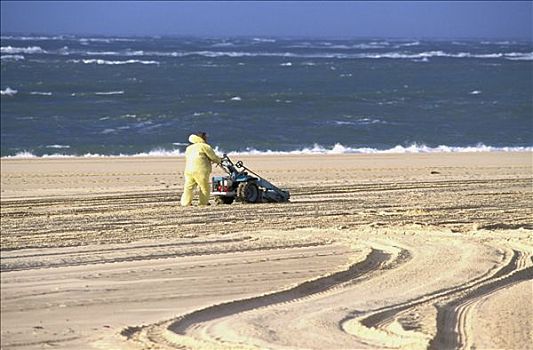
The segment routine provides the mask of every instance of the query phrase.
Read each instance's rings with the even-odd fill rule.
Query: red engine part
[[[227,186],[223,186],[219,184],[217,187],[217,191],[220,192],[227,192],[229,191],[229,187]]]

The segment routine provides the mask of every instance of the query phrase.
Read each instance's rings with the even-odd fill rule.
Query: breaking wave
[[[131,38],[78,38],[79,42],[83,44],[84,43],[94,42],[99,43],[104,43],[123,42],[134,42],[138,40]]]
[[[13,47],[9,46],[3,47],[4,46],[0,47],[0,52],[4,54],[17,54],[21,53],[30,54],[40,54],[47,53],[47,51],[43,50],[41,47],[35,46],[23,48],[24,47]]]
[[[271,43],[275,43],[276,41],[275,39],[269,38],[253,38],[252,40],[255,42]]]
[[[69,60],[66,62],[75,63],[93,64],[104,65],[114,65],[135,64],[146,64],[144,65],[154,64],[159,65],[159,61],[150,61],[136,60],[116,61],[112,61],[100,59],[85,59],[79,60],[75,59],[73,60]]]
[[[360,119],[347,121],[345,120],[335,120],[331,122],[330,123],[334,125],[341,126],[358,126],[362,125],[381,124],[390,124],[386,121],[380,120],[381,119],[363,118],[358,118]]]
[[[22,55],[2,55],[1,57],[0,55],[0,60],[3,61],[14,61],[23,60],[26,58]]]
[[[3,95],[9,96],[13,96],[18,93],[18,90],[10,89],[12,88],[8,87],[4,90],[0,90],[0,95],[5,96]]]
[[[122,91],[116,91],[100,92],[95,92],[95,95],[120,95],[124,94],[124,91],[120,90]]]
[[[414,144],[405,147],[400,145],[387,149],[380,149],[364,147],[358,148],[347,147],[337,142],[333,147],[329,148],[316,144],[311,148],[304,148],[299,150],[289,151],[275,151],[269,150],[265,151],[261,151],[254,149],[249,149],[245,151],[237,152],[230,152],[227,154],[246,155],[284,155],[282,154],[293,155],[320,154],[379,154],[383,153],[388,154],[419,153],[438,153],[483,152],[529,152],[533,151],[533,146],[529,147],[500,147],[488,146],[481,144],[474,146],[460,147],[441,145],[436,147],[432,147],[421,144]]]
[[[70,145],[63,145],[55,144],[53,145],[48,145],[44,146],[47,148],[60,149],[66,149],[70,148]]]
[[[63,36],[56,36],[52,37],[40,36],[1,36],[0,39],[3,40],[9,40],[30,41],[51,40],[63,40],[66,38]]]
[[[30,41],[42,41],[65,40],[71,40],[78,41],[81,43],[86,43],[90,42],[101,43],[124,42],[134,42],[139,40],[132,38],[118,38],[114,37],[96,38],[78,38],[71,35],[45,36],[14,36],[10,35],[6,36],[2,35],[0,38],[2,40],[7,40]]]
[[[513,53],[505,54],[506,58],[510,60],[533,60],[533,52],[529,52],[531,53]]]
[[[504,58],[514,60],[533,60],[533,52],[525,53],[514,52],[505,53],[474,54],[469,52],[449,53],[441,51],[431,51],[416,53],[388,52],[384,53],[359,53],[355,54],[339,53],[304,53],[300,54],[288,52],[242,52],[230,51],[226,52],[218,51],[196,51],[192,52],[153,53],[147,52],[146,55],[162,55],[174,57],[182,57],[195,55],[213,58],[220,57],[270,57],[301,58],[356,59],[417,59],[437,57],[452,58],[477,58],[481,59],[500,58]]]
[[[436,147],[432,147],[421,144],[413,144],[409,146],[404,146],[398,145],[392,148],[386,149],[380,149],[365,147],[355,148],[344,146],[338,143],[329,148],[316,144],[310,148],[304,148],[291,151],[278,151],[268,150],[264,151],[250,148],[240,151],[226,151],[216,146],[214,151],[218,154],[226,153],[231,156],[250,155],[327,155],[350,154],[396,154],[419,153],[457,153],[480,152],[533,152],[533,146],[525,147],[498,147],[481,144],[463,147],[441,145]],[[80,157],[84,158],[139,157],[180,157],[184,156],[184,152],[180,149],[169,150],[162,148],[157,148],[148,152],[144,152],[131,155],[121,154],[115,154],[107,155],[103,154],[87,153],[82,155],[54,154],[46,154],[41,156],[37,156],[29,151],[23,151],[15,154],[2,157],[2,159],[56,158],[76,158]],[[62,146],[56,145],[57,147],[48,146],[50,148],[67,148],[71,146]],[[174,145],[185,146],[181,142]]]
[[[37,91],[34,91],[30,92],[30,95],[34,95],[47,96],[51,96],[52,94],[52,92],[43,92]]]
[[[247,51],[227,51],[209,50],[187,51],[149,51],[128,49],[117,51],[103,51],[72,49],[66,47],[53,51],[46,51],[37,46],[23,48],[7,46],[1,48],[3,54],[18,54],[23,53],[28,54],[75,55],[100,56],[135,57],[159,57],[178,58],[194,56],[199,56],[211,58],[224,57],[236,58],[249,57],[309,58],[342,59],[425,59],[429,58],[488,59],[533,60],[533,52],[503,52],[483,53],[461,52],[447,52],[440,50],[418,52],[400,51],[378,52],[360,52],[356,53],[344,52],[284,52],[262,51],[255,52]],[[340,49],[380,49],[388,47],[384,42],[376,42],[350,45],[335,45],[330,43],[316,44],[305,43],[289,46],[293,48]],[[92,64],[127,64],[131,63],[154,64],[160,64],[155,60],[147,61],[136,60],[118,61],[109,61],[101,59],[74,59],[67,62]],[[394,48],[403,48],[416,47],[420,42],[408,42],[395,45]],[[224,43],[223,43],[225,47],[232,43]]]

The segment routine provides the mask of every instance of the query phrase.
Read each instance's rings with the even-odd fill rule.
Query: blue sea
[[[1,156],[5,157],[182,155],[190,132],[207,131],[210,143],[220,152],[264,154],[301,153],[449,152],[472,151],[533,151],[533,42],[474,40],[357,39],[259,38],[118,37],[1,35]]]

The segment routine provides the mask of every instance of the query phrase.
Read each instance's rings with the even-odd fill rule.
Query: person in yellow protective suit
[[[190,206],[192,202],[194,188],[199,187],[199,206],[209,205],[210,190],[209,179],[212,168],[211,163],[215,163],[220,164],[221,158],[216,155],[212,148],[207,142],[207,136],[205,132],[190,135],[189,140],[191,144],[186,149],[185,154],[186,162],[184,174],[185,180],[183,193],[181,199],[181,206]]]

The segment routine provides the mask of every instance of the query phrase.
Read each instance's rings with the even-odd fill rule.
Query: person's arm
[[[210,145],[206,144],[204,148],[205,153],[210,160],[214,163],[219,164],[221,163],[221,158],[216,155],[216,154]]]

